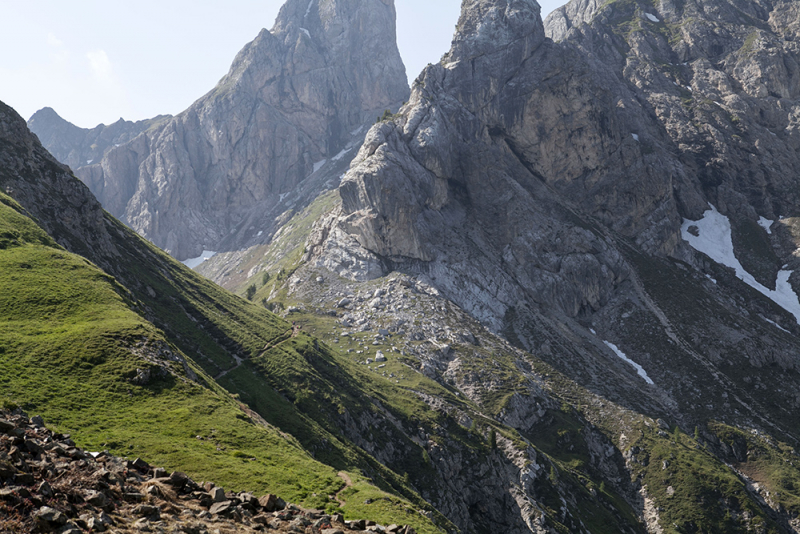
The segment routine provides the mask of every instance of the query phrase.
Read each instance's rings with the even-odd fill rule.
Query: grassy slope
[[[625,446],[623,453],[636,452],[630,465],[632,478],[640,480],[661,511],[661,526],[668,532],[736,532],[751,528],[763,528],[765,532],[777,532],[778,527],[765,509],[757,504],[735,472],[685,434],[659,433],[638,414],[612,409],[598,410],[594,396],[535,357],[528,360],[538,374],[550,377],[548,386],[555,397],[563,402],[561,410],[551,410],[536,432],[523,436],[554,465],[551,482],[574,497],[568,508],[594,532],[615,531],[621,523],[636,528],[636,515],[614,489],[615,483],[604,481],[602,474],[593,469],[584,433],[591,423],[614,443],[623,432],[640,437]],[[506,388],[485,394],[480,406],[455,396],[449,389],[417,373],[411,372],[409,362],[399,357],[390,359],[385,370],[407,378],[396,384],[364,369],[345,351],[358,347],[354,341],[361,333],[341,338],[336,332],[335,319],[322,310],[322,314],[306,312],[291,314],[304,328],[329,341],[340,337],[339,343],[326,346],[339,372],[347,372],[362,392],[382,402],[400,422],[432,428],[447,424],[446,418],[428,409],[412,392],[424,391],[446,400],[448,404],[473,413],[497,415],[516,391],[519,378],[513,358],[501,350],[464,350],[456,346],[465,372],[502,374]],[[314,307],[289,297],[285,287],[286,280],[275,277],[277,269],[293,271],[302,265],[300,259],[304,241],[302,229],[310,228],[302,214],[292,221],[293,228],[268,247],[262,258],[262,269],[273,274],[265,284],[259,272],[238,287],[241,292],[250,284],[256,284],[255,302],[269,296],[286,308],[296,305],[310,309]],[[762,442],[756,459],[742,465],[740,470],[778,493],[777,501],[792,512],[796,506],[796,469],[783,449]],[[288,397],[310,395],[312,400],[325,399],[320,405],[351,407],[346,399],[331,396],[315,382],[313,365],[294,369],[278,358],[270,362],[257,359],[254,364],[265,367],[263,374],[273,380],[273,388],[281,389],[280,383],[301,385],[295,392],[285,391]],[[486,442],[476,439],[476,434],[450,427],[443,434],[460,436],[459,440],[480,455],[485,453]],[[558,517],[561,504],[557,491],[545,490],[541,503],[552,517]],[[480,426],[491,425],[508,438],[521,439],[515,431],[488,419],[478,418]],[[407,470],[417,485],[424,482],[425,472],[418,467]],[[318,421],[334,420],[334,414],[311,413]],[[404,472],[404,465],[390,465],[397,472]],[[648,280],[648,287],[661,287],[656,281]],[[666,491],[671,485],[678,490],[673,495]],[[305,214],[316,213],[313,203]],[[567,527],[557,523],[553,525],[558,531]],[[662,470],[664,460],[670,465]],[[646,275],[651,272],[640,265]]]
[[[433,513],[437,523],[447,528],[452,525],[424,501],[395,473],[384,467],[368,454],[340,436],[336,436],[327,411],[332,399],[347,389],[350,400],[364,396],[353,377],[330,368],[320,373],[308,364],[328,359],[323,348],[307,336],[286,340],[291,324],[263,308],[239,298],[186,268],[113,219],[117,247],[128,260],[129,272],[124,273],[126,287],[131,287],[140,299],[139,305],[182,351],[213,377],[219,377],[219,383],[271,424],[296,438],[303,447],[327,465],[350,473],[355,483],[347,492],[352,495],[343,511],[347,517],[367,517],[381,521],[413,524],[421,532],[434,532],[432,523],[414,511],[423,509]],[[315,506],[331,509],[336,503],[325,494],[305,484],[295,495],[313,500]],[[295,402],[295,393],[309,390],[304,403]],[[237,367],[233,353],[245,360],[243,366]]]
[[[638,523],[634,511],[610,486],[606,489],[599,474],[588,469],[589,455],[585,445],[577,452],[564,455],[564,448],[554,438],[563,428],[578,429],[585,425],[575,411],[556,412],[556,418],[542,428],[542,432],[524,436],[490,418],[501,412],[511,396],[526,391],[512,355],[496,347],[456,349],[460,354],[464,373],[483,373],[503,382],[503,388],[484,391],[480,405],[457,394],[455,389],[439,383],[414,370],[413,358],[392,354],[380,375],[358,363],[360,359],[346,350],[359,348],[357,341],[370,342],[374,334],[353,332],[335,343],[336,319],[322,310],[322,314],[303,312],[290,315],[303,329],[328,342],[314,351],[307,350],[312,338],[304,335],[254,358],[250,364],[257,372],[231,373],[221,382],[231,390],[239,392],[242,400],[261,413],[271,404],[267,397],[277,392],[294,404],[330,436],[337,436],[339,415],[346,412],[356,418],[365,412],[380,412],[378,405],[389,412],[406,432],[388,425],[373,429],[369,440],[392,443],[398,452],[405,446],[417,453],[399,454],[388,466],[397,474],[409,478],[417,488],[430,487],[432,473],[424,449],[413,444],[408,435],[418,428],[425,428],[436,442],[454,454],[468,454],[467,464],[485,462],[492,451],[488,436],[491,429],[525,448],[530,444],[552,464],[560,476],[540,481],[541,503],[549,517],[548,521],[556,530],[566,532],[577,525],[562,517],[560,495],[570,495],[568,507],[574,517],[579,517],[595,532],[619,532],[622,524],[636,531]],[[239,266],[256,273],[238,286],[242,295],[249,284],[257,287],[253,301],[267,299],[284,309],[296,304],[306,308],[313,308],[289,297],[286,287],[288,275],[279,276],[278,272],[291,273],[302,266],[303,247],[313,222],[335,205],[335,199],[323,194],[303,212],[291,219],[271,244]],[[442,400],[449,406],[469,414],[477,421],[476,429],[466,429],[452,417],[430,407],[419,398],[418,391]],[[273,410],[267,418],[281,428],[289,428],[297,418],[289,409],[284,415]],[[543,374],[554,374],[553,369],[535,360]],[[395,382],[382,375],[391,373],[402,379]],[[383,480],[400,490],[392,476]],[[303,442],[309,447],[318,452],[314,442]],[[264,284],[263,272],[271,275]]]
[[[367,461],[361,458],[339,461],[335,467],[315,461],[296,440],[273,427],[254,424],[241,405],[196,367],[204,386],[186,379],[182,365],[166,363],[173,371],[142,386],[131,381],[138,369],[159,367],[134,355],[131,348],[141,344],[157,349],[171,345],[162,331],[130,309],[143,307],[125,288],[89,262],[60,248],[4,194],[0,210],[0,387],[4,402],[16,402],[45,415],[48,422],[73,435],[82,446],[130,456],[141,456],[158,465],[187,471],[197,479],[210,479],[229,488],[278,493],[285,498],[311,506],[331,508],[331,496],[345,486],[336,472]],[[283,321],[213,286],[206,294],[201,279],[175,265],[169,274],[176,286],[164,287],[162,279],[141,268],[142,283],[153,282],[163,300],[175,303],[179,287],[188,293],[188,302],[208,312],[215,308],[223,319],[215,326],[222,333],[239,338],[242,350],[258,350],[286,325]],[[437,530],[405,500],[383,492],[355,471],[353,487],[346,490],[352,504],[343,506],[346,514],[372,517],[378,520],[414,523],[422,533]],[[226,355],[209,333],[209,340],[183,337],[185,346],[200,346],[213,355]],[[192,326],[179,323],[175,330],[186,336],[192,335]],[[379,500],[375,507],[363,506],[365,498]],[[355,457],[352,446],[343,444],[341,450]],[[315,429],[295,424],[296,429],[313,433]],[[262,411],[270,413],[272,403]]]
[[[47,420],[61,430],[74,431],[81,444],[91,448],[107,448],[113,452],[130,455],[146,454],[150,460],[171,468],[183,468],[195,476],[212,478],[230,486],[295,494],[296,475],[311,475],[310,483],[333,489],[342,486],[334,471],[311,459],[297,444],[280,436],[275,429],[254,426],[232,398],[187,380],[180,367],[143,387],[132,382],[138,368],[158,367],[134,355],[130,348],[145,339],[150,344],[166,344],[163,333],[128,308],[129,295],[116,281],[82,258],[61,249],[29,219],[11,208],[6,196],[0,206],[0,235],[3,239],[0,262],[0,388],[6,401],[24,403],[28,408],[46,414]],[[233,453],[238,449],[259,460],[245,463]]]

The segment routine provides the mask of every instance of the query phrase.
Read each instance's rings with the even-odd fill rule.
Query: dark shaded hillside
[[[306,359],[325,357],[315,341],[304,335],[290,338],[291,324],[203,279],[150,244],[102,210],[87,188],[46,152],[14,111],[0,104],[0,189],[12,196],[2,195],[2,313],[4,319],[0,339],[4,399],[34,408],[87,447],[146,456],[159,463],[243,489],[270,489],[300,503],[358,514],[375,508],[374,517],[402,521],[409,503],[401,495],[371,508],[362,503],[388,496],[360,472],[365,468],[389,494],[405,495],[421,507],[426,505],[400,478],[348,442],[332,436],[316,420],[277,391],[245,360],[281,355],[287,365],[307,366]],[[213,378],[227,371],[249,381],[239,389],[222,389]],[[351,471],[350,506],[329,497],[345,486],[337,471]],[[232,397],[232,393],[262,398],[260,415]],[[433,531],[428,519],[408,516],[421,532]],[[328,453],[312,452],[326,442]]]

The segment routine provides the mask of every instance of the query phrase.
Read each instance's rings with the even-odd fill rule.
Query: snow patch
[[[310,32],[305,28],[300,27],[299,29],[306,34],[306,36],[310,39],[311,37]]]
[[[348,148],[341,151],[336,155],[331,158],[332,161],[337,161],[341,159],[345,154],[351,150],[352,149]]]
[[[312,8],[314,0],[310,0],[306,11],[304,17],[308,17]]]
[[[93,160],[94,159],[89,159],[91,160],[87,160],[86,164],[88,165],[92,164]]]
[[[633,139],[638,142],[639,140],[639,136],[637,134],[633,133],[631,134]]]
[[[758,222],[759,225],[766,230],[767,233],[771,235],[772,233],[770,228],[774,222],[774,220],[769,220],[762,216],[760,216]]]
[[[800,301],[788,281],[793,271],[781,270],[778,274],[776,284],[776,290],[771,290],[757,282],[753,276],[745,270],[735,256],[732,242],[730,221],[727,217],[719,213],[713,205],[709,204],[710,208],[699,221],[692,221],[684,219],[681,229],[682,238],[688,242],[692,247],[708,256],[716,262],[734,269],[738,278],[761,293],[792,314],[793,314],[800,325]],[[691,226],[695,226],[698,230],[698,236],[693,235],[688,231]]]
[[[326,163],[327,159],[323,159],[323,160],[316,162],[313,167],[313,172],[315,173]]]
[[[765,317],[761,316],[765,321],[771,324],[777,328],[782,331],[790,334],[790,332],[779,325],[773,321]]]
[[[609,342],[604,340],[603,343],[611,349],[617,356],[631,365],[636,369],[638,375],[642,377],[647,383],[653,385],[654,383],[649,377],[644,369],[638,364],[629,358],[615,345]]]
[[[257,237],[260,237],[263,233],[263,231],[260,231],[257,233]]]
[[[660,20],[654,15],[649,13],[645,13],[645,15],[650,21],[655,22],[660,22]]]
[[[183,264],[192,269],[193,269],[212,257],[217,254],[217,252],[204,250],[199,257],[189,259],[182,261]]]
[[[351,130],[351,135],[356,135],[360,133],[363,129],[363,125],[358,128],[352,131]]]

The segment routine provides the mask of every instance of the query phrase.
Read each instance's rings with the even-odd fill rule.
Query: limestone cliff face
[[[768,407],[774,402],[754,393],[752,380],[774,384],[791,403],[798,384],[777,369],[797,369],[800,345],[784,332],[798,332],[794,318],[745,286],[731,272],[691,249],[680,230],[684,219],[699,220],[711,203],[729,218],[736,257],[766,287],[775,289],[778,270],[797,268],[794,215],[800,211],[796,187],[798,90],[797,7],[796,2],[684,2],[574,1],[541,22],[536,1],[510,0],[465,0],[452,49],[439,65],[429,66],[415,82],[410,100],[397,118],[372,127],[340,188],[342,213],[319,241],[309,241],[310,262],[354,278],[360,274],[339,266],[348,233],[388,271],[399,270],[422,277],[493,330],[542,357],[594,391],[648,413],[662,413],[686,422],[704,420],[711,405],[745,424],[774,426],[795,435],[796,418]],[[632,354],[654,384],[633,378],[608,363],[620,354]],[[702,400],[707,393],[712,398],[737,398],[721,407]],[[675,367],[694,370],[677,378]]]
[[[255,236],[257,230],[268,234],[275,216],[288,209],[284,199],[318,170],[320,161],[343,157],[349,145],[359,140],[358,129],[373,122],[385,109],[399,106],[408,94],[405,70],[395,44],[395,14],[393,1],[379,0],[290,0],[283,6],[272,31],[264,30],[236,56],[229,72],[214,89],[181,114],[150,129],[130,141],[110,148],[99,161],[76,168],[76,174],[90,186],[104,206],[146,237],[180,259],[199,255],[203,247],[213,250],[233,247]]]
[[[642,128],[649,122],[669,139],[672,157],[690,172],[696,189],[702,190],[704,200],[710,201],[727,214],[755,221],[760,215],[770,220],[795,213],[800,205],[793,170],[799,161],[798,102],[800,95],[800,48],[798,44],[798,6],[796,2],[736,2],[724,0],[707,0],[686,2],[660,1],[653,6],[627,2],[604,3],[580,0],[554,11],[545,23],[547,35],[555,41],[576,47],[584,56],[616,73],[619,80],[633,90],[649,118],[639,117],[636,126]],[[651,131],[639,131],[640,143],[655,151]],[[681,214],[698,216],[696,201],[680,205]]]

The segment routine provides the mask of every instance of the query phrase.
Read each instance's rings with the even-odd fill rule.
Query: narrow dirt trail
[[[259,355],[260,357],[269,350],[278,346],[284,343],[290,339],[298,336],[300,332],[301,328],[299,325],[293,325],[291,329],[286,331],[282,336],[286,336],[291,331],[289,337],[284,338],[274,343],[266,345],[262,350]]]
[[[236,362],[235,366],[227,370],[223,371],[213,379],[217,380],[221,379],[230,372],[235,370],[242,365],[244,359],[235,354],[232,355]]]
[[[266,345],[259,354],[260,357],[269,350],[278,346],[292,338],[296,337],[299,335],[301,328],[299,325],[293,325],[291,329],[283,333],[280,337],[285,336],[291,332],[289,336],[282,339],[274,343]],[[213,378],[219,380],[229,373],[239,368],[247,358],[243,358],[235,354],[232,355],[236,362],[235,366],[227,370],[223,371]]]
[[[352,481],[348,474],[342,471],[336,474],[341,478],[342,478],[345,483],[345,487],[339,490],[334,496],[335,500],[338,502],[340,506],[344,506],[347,502],[342,499],[340,499],[339,495],[348,488],[353,486]]]

